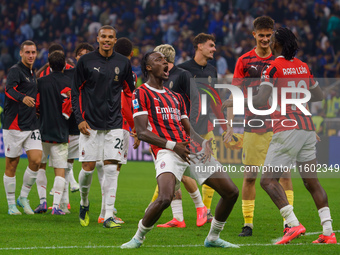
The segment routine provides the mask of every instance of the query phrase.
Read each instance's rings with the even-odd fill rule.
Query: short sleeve
[[[233,77],[232,81],[232,85],[238,86],[242,86],[243,85],[244,77],[245,79],[244,68],[242,58],[239,58],[237,61],[235,68]]]
[[[273,65],[266,65],[262,71],[261,82],[260,86],[263,85],[270,85],[268,86],[274,87],[277,83],[277,74],[278,76],[277,68]]]
[[[309,69],[310,76],[309,77],[309,90],[316,88],[319,84],[318,81],[316,81],[313,74],[311,70]]]
[[[134,118],[141,115],[148,115],[148,109],[147,105],[148,99],[146,94],[144,90],[140,89],[136,89],[133,93],[132,100],[133,118]]]
[[[185,105],[183,97],[179,94],[176,95],[178,96],[180,103],[181,119],[183,119],[188,118],[186,107],[186,105]]]

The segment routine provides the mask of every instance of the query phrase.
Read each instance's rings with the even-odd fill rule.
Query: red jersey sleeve
[[[275,65],[269,65],[265,66],[262,72],[261,81],[261,85],[268,85],[273,87],[277,85],[278,71]]]
[[[234,72],[232,83],[232,85],[238,86],[242,86],[245,75],[244,72],[243,58],[239,58],[237,61]]]
[[[184,101],[183,97],[179,94],[177,94],[178,98],[179,98],[180,106],[181,115],[181,119],[188,118],[186,106],[184,102]]]
[[[309,75],[310,73],[309,80],[309,89],[313,89],[315,88],[319,85],[318,80],[317,82],[314,78],[314,76],[311,70],[309,68]]]

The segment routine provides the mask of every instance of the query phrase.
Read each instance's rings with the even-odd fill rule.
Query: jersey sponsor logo
[[[251,68],[254,68],[257,72],[257,66],[251,65],[250,69]]]
[[[100,72],[100,67],[96,68],[95,66],[93,69],[99,72]]]
[[[133,102],[133,107],[134,109],[138,109],[139,107],[138,99],[134,99]]]
[[[166,107],[162,107],[156,106],[156,113],[162,115],[163,120],[167,120],[171,119],[172,120],[176,120],[180,121],[181,119],[181,113],[179,109],[167,106]]]

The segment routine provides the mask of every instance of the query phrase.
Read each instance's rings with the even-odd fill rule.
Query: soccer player
[[[51,73],[51,69],[49,65],[49,63],[47,63],[37,71],[36,76],[40,78],[41,77],[45,76]],[[50,45],[49,49],[48,50],[48,56],[54,52],[55,51],[61,51],[65,53],[64,50],[64,48],[59,44],[53,43],[55,44]],[[65,69],[69,69],[74,67],[74,63],[70,61],[68,62],[70,63],[65,63]]]
[[[120,247],[123,248],[139,248],[145,239],[145,235],[149,232],[160,217],[162,213],[170,204],[174,194],[176,183],[179,183],[185,170],[189,167],[189,161],[194,159],[187,147],[190,138],[199,143],[202,149],[196,156],[205,159],[208,165],[221,166],[217,160],[211,156],[211,140],[207,141],[202,138],[192,129],[186,113],[185,105],[182,96],[163,87],[163,81],[168,79],[169,73],[168,68],[168,64],[163,54],[156,52],[152,52],[146,54],[143,58],[141,66],[144,73],[148,80],[134,92],[133,103],[135,128],[139,139],[151,144],[152,152],[155,157],[156,176],[159,189],[159,195],[155,202],[150,205],[146,211],[143,219],[139,221],[137,232],[131,240]],[[196,172],[192,171],[200,183],[206,183],[217,191],[222,196],[216,208],[216,213],[215,217],[212,221],[210,231],[204,243],[205,247],[238,247],[219,238],[219,236],[238,196],[238,189],[225,172],[218,171],[214,173],[210,173]],[[197,166],[198,162],[193,167]]]
[[[239,237],[252,236],[255,201],[256,192],[255,185],[257,174],[259,170],[259,166],[263,166],[269,145],[273,134],[272,130],[271,121],[264,121],[271,118],[269,115],[265,116],[259,116],[252,113],[247,107],[245,110],[245,122],[244,137],[242,155],[242,161],[245,166],[244,176],[242,190],[242,209],[244,220],[244,225]],[[256,47],[250,51],[241,56],[237,61],[234,73],[232,84],[242,89],[245,97],[248,97],[247,92],[247,87],[252,87],[255,95],[257,93],[260,82],[261,73],[264,67],[272,62],[275,58],[272,54],[269,44],[270,38],[273,32],[274,26],[274,20],[267,16],[262,16],[255,19],[253,23],[254,28],[253,35],[256,41]],[[280,181],[285,190],[289,202],[293,205],[293,190],[289,172],[287,172]],[[229,142],[233,134],[233,127],[232,123],[234,117],[232,108],[228,108],[227,112],[228,124],[228,129],[224,139]],[[254,119],[261,119],[265,125],[261,126],[261,122]],[[260,109],[268,109],[268,106],[265,106]],[[251,126],[247,123],[252,122]],[[231,94],[230,99],[233,99]]]
[[[79,161],[82,162],[82,169],[79,174],[80,193],[81,197],[79,218],[81,226],[88,226],[89,222],[89,206],[88,195],[92,180],[93,171],[98,160],[104,160],[104,171],[105,215],[103,226],[107,228],[111,228],[120,227],[120,225],[114,222],[113,214],[116,192],[113,183],[117,182],[118,174],[118,164],[123,158],[123,152],[124,142],[122,126],[122,119],[121,110],[121,90],[123,90],[127,97],[131,98],[134,87],[131,65],[128,59],[120,54],[115,52],[113,48],[116,41],[116,32],[114,28],[110,26],[102,26],[98,32],[97,41],[99,45],[98,49],[81,57],[77,63],[72,86],[72,106],[79,129],[81,133],[79,140]]]
[[[62,107],[64,99],[62,91],[72,83],[71,79],[63,73],[65,65],[65,56],[63,52],[59,51],[55,51],[49,55],[49,65],[51,69],[51,73],[38,79],[38,90],[39,104],[36,104],[40,114],[40,128],[43,150],[43,154],[41,162],[46,165],[48,155],[49,157],[49,166],[54,168],[55,176],[53,188],[54,192],[53,197],[52,215],[64,215],[65,213],[60,207],[61,199],[65,200],[66,195],[68,198],[68,193],[63,191],[67,189],[65,178],[65,168],[67,168],[68,143],[69,131],[68,120],[62,115]],[[34,212],[38,213],[46,212],[46,188],[42,189],[44,193],[38,187],[40,204]],[[66,208],[63,209],[67,210],[67,203],[65,203]]]
[[[126,116],[123,111],[122,111],[123,123],[123,128],[122,126],[124,137],[123,152],[123,160],[119,162],[117,170],[119,175],[122,164],[127,164],[127,157],[129,145],[130,129],[131,127],[131,132],[134,128],[134,124],[133,119],[128,117],[132,117],[132,111],[130,116]],[[126,57],[130,60],[133,55],[133,47],[132,42],[127,38],[123,37],[118,39],[114,46],[115,52],[120,54]],[[104,173],[97,162],[96,166],[98,174],[98,178],[101,185],[102,195],[102,201],[101,212],[98,218],[98,223],[103,223],[105,214],[105,200],[103,183],[104,177]],[[125,97],[125,95],[122,90],[121,96],[122,108],[125,108],[127,110],[131,109],[131,100]],[[125,222],[116,216],[118,210],[114,210],[114,214],[113,217],[116,223],[122,224]],[[138,148],[140,141],[134,135],[135,139],[134,148]],[[136,74],[132,71],[134,81],[134,85],[137,83],[137,78]],[[118,182],[113,183],[115,190],[117,189]]]
[[[215,67],[208,62],[208,60],[212,60],[215,50],[216,52],[215,43],[215,37],[212,35],[201,33],[195,37],[193,43],[195,50],[195,54],[194,58],[183,63],[177,66],[190,72],[194,78],[205,78],[205,84],[196,80],[196,84],[201,95],[207,95],[209,105],[218,119],[224,119],[224,116],[221,110],[221,101],[217,93],[212,87],[213,82],[217,80],[217,71]],[[216,150],[216,143],[213,131],[214,128],[207,113],[207,115],[200,115],[197,122],[194,126],[195,129],[203,138],[208,140],[212,138],[213,157],[217,157]],[[210,211],[211,204],[214,192],[214,190],[210,187],[204,184],[202,188],[203,203],[208,208],[208,217],[207,222],[211,222],[213,217]],[[222,125],[223,130],[227,129],[226,125]],[[207,90],[211,93],[206,93]],[[212,99],[210,95],[214,97]]]
[[[197,120],[199,107],[199,94],[196,86],[190,79],[192,78],[191,74],[187,71],[174,65],[175,55],[176,53],[174,48],[168,44],[164,44],[156,47],[154,51],[162,53],[165,57],[168,63],[169,79],[164,82],[163,86],[181,95],[185,103],[187,111],[190,115],[191,120]],[[197,213],[197,226],[203,226],[206,222],[206,218],[207,210],[203,203],[202,198],[195,180],[188,176],[183,176],[182,181],[190,196],[194,201]],[[177,227],[182,228],[186,226],[184,220],[182,202],[182,196],[181,189],[177,189],[175,193],[174,198],[171,203],[173,218],[172,220],[164,224],[157,225],[157,227],[162,227],[166,228],[173,227]],[[158,198],[154,194],[152,201],[153,202]],[[158,185],[155,192],[158,196]],[[194,104],[191,106],[191,102]]]
[[[3,127],[3,136],[6,161],[6,165],[3,180],[7,198],[9,215],[22,215],[15,205],[16,169],[24,147],[28,158],[28,166],[25,171],[23,178],[23,183],[17,203],[23,209],[26,214],[34,214],[28,202],[27,198],[32,186],[35,182],[42,155],[42,147],[38,121],[37,122],[35,103],[37,92],[37,88],[36,77],[32,69],[34,63],[37,55],[37,51],[35,43],[31,41],[24,41],[20,47],[20,53],[21,61],[10,68],[7,78],[5,94],[4,120]]]
[[[312,196],[318,211],[323,229],[323,233],[312,243],[337,243],[336,238],[332,228],[332,221],[329,208],[327,195],[318,180],[316,171],[309,171],[316,168],[316,138],[315,129],[311,118],[304,104],[299,103],[299,107],[293,104],[287,104],[281,101],[281,95],[285,93],[287,99],[299,99],[304,98],[304,94],[301,90],[305,91],[309,90],[311,94],[310,100],[311,102],[323,100],[323,93],[317,82],[314,79],[307,64],[294,57],[298,49],[297,39],[290,29],[286,28],[280,28],[272,35],[270,44],[271,49],[276,58],[273,62],[264,69],[259,91],[257,95],[253,97],[253,107],[257,107],[265,105],[272,94],[277,92],[277,106],[272,114],[274,134],[270,143],[265,162],[265,166],[261,180],[261,186],[266,191],[280,211],[280,213],[286,220],[288,228],[282,239],[275,244],[285,244],[305,233],[306,229],[298,220],[293,211],[293,206],[289,204],[283,188],[279,183],[278,180],[283,171],[289,170],[291,165],[295,164],[303,180],[305,186]],[[300,89],[300,92],[290,92],[292,88]],[[225,106],[231,106],[232,102],[225,101]],[[286,113],[281,113],[282,107],[285,107]],[[288,93],[284,91],[288,89]]]

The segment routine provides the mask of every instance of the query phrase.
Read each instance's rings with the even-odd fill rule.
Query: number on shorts
[[[36,135],[34,130],[33,132],[32,130],[31,139],[36,140],[41,140],[40,133],[41,132],[36,131],[37,134]]]
[[[116,145],[113,147],[116,149],[122,150],[123,148],[123,139],[121,140],[120,138],[116,138],[116,141],[118,141]]]

